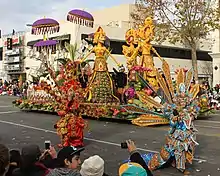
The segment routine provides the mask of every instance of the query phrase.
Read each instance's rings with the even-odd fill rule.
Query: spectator
[[[125,87],[127,84],[127,73],[126,75],[124,66],[122,66],[118,69],[120,70],[118,71],[114,68],[113,67],[114,73],[114,74],[113,78],[116,84],[115,83],[117,90],[118,88],[118,92],[120,95],[120,99],[122,103],[125,103],[124,97]]]
[[[21,167],[13,172],[12,176],[43,176],[50,172],[49,171],[41,162],[40,164],[41,157],[42,159],[47,152],[47,151],[42,154],[40,150],[39,146],[35,145],[29,145],[22,148],[21,157],[22,162],[21,163]]]
[[[8,171],[6,175],[7,176],[11,176],[14,170],[18,168],[20,168],[21,164],[21,158],[20,151],[16,150],[11,150],[10,153],[10,166]]]
[[[47,176],[80,176],[80,174],[78,170],[77,169],[81,163],[80,157],[80,153],[85,149],[83,148],[78,148],[78,149],[74,147],[70,146],[69,147],[65,147],[59,151],[58,155],[57,156],[57,168],[51,170]]]
[[[149,169],[147,165],[141,156],[142,155],[138,152],[136,147],[133,141],[129,140],[127,141],[125,142],[127,142],[128,150],[130,154],[130,160],[131,162],[140,164],[146,171],[147,172],[147,176],[153,176],[153,175]]]
[[[7,147],[5,145],[1,144],[0,145],[0,176],[5,176],[6,173],[8,169],[9,165],[10,158],[9,155],[9,151]]]
[[[81,168],[80,172],[81,176],[107,176],[104,172],[104,160],[100,157],[97,155],[93,156],[92,156],[85,160],[82,165]]]
[[[146,170],[140,165],[139,164],[130,162],[131,163],[126,163],[120,166],[119,171],[119,176],[148,176]]]
[[[48,168],[52,169],[56,168],[57,154],[57,153],[54,147],[50,146],[50,148],[44,156],[45,157],[41,158],[41,163]]]

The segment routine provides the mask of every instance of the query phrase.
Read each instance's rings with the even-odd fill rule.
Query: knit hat
[[[145,169],[140,165],[139,164],[130,162],[131,163],[126,163],[120,166],[119,171],[119,176],[147,176],[147,173]]]
[[[21,157],[26,160],[29,160],[31,162],[37,161],[41,155],[41,153],[40,149],[38,145],[26,145],[28,146],[24,146],[22,149],[21,153]]]
[[[104,172],[104,160],[100,157],[97,155],[95,155],[90,157],[84,161],[81,167],[80,174],[83,176],[103,176]]]

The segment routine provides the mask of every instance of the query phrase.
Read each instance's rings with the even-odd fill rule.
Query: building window
[[[155,45],[154,47],[157,51],[161,57],[168,58],[184,59],[191,60],[191,50],[188,49],[171,47],[161,46]],[[122,55],[123,54],[122,51],[123,50],[122,47],[124,45],[126,45],[126,42],[121,40],[110,40],[110,50],[112,54]],[[212,61],[212,57],[208,54],[210,52],[206,51],[197,51],[197,58],[198,60],[207,61]],[[86,34],[81,34],[81,40],[85,39],[85,41],[88,37],[88,35]],[[91,41],[87,41],[90,43],[91,45]],[[156,56],[153,52],[152,54],[155,56]]]
[[[178,48],[162,46],[154,46],[154,47],[157,51],[161,57],[168,58],[184,59],[191,60],[191,50],[182,48]],[[126,43],[122,41],[118,41],[112,40],[110,42],[110,47],[112,52],[110,53],[115,54],[123,55],[122,54],[122,46],[125,45],[126,45]],[[201,50],[197,51],[197,58],[198,60],[207,61],[212,61],[212,57],[210,56],[208,51],[199,51]],[[155,56],[156,56],[153,52],[152,54]]]
[[[0,61],[4,60],[3,59],[3,48],[1,46],[0,51]]]
[[[115,54],[122,55],[122,49],[123,51],[122,46],[125,45],[126,45],[126,43],[122,41],[110,41],[110,49],[112,54]]]
[[[60,49],[65,49],[65,43],[69,43],[70,45],[70,40],[63,40],[59,41],[59,43]]]

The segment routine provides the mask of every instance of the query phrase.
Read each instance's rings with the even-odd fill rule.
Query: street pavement
[[[86,149],[82,154],[82,159],[88,158],[89,156],[97,154],[101,156],[105,161],[105,169],[108,174],[112,176],[118,175],[118,169],[121,163],[129,157],[127,150],[121,149],[120,147],[120,143],[128,139],[134,140],[141,153],[145,153],[159,151],[164,142],[165,136],[169,126],[151,127],[138,127],[130,124],[115,122],[108,122],[101,120],[89,120],[89,128],[85,130],[85,139]],[[55,115],[41,113],[27,112],[23,112],[16,108],[10,102],[15,99],[14,97],[0,96],[0,143],[4,143],[11,149],[20,149],[27,144],[37,144],[43,148],[44,148],[44,140],[50,140],[55,145],[59,144],[59,139],[53,127],[59,117]],[[215,114],[195,121],[196,126],[199,131],[197,138],[197,140],[200,144],[196,150],[196,155],[193,164],[188,166],[192,176],[220,176],[220,112]],[[179,176],[184,175],[172,167],[153,172],[155,176]]]

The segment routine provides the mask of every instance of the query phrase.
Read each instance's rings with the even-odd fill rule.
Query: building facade
[[[21,74],[22,75],[23,75],[25,80],[25,77],[26,79],[24,65],[25,53],[24,55],[25,47],[25,32],[15,32],[17,33],[2,36],[1,41],[1,45],[0,47],[2,51],[1,72],[1,79],[6,80],[17,80]],[[8,39],[11,39],[11,48],[8,47]]]
[[[112,54],[116,59],[120,63],[126,66],[126,60],[122,53],[122,45],[126,45],[125,40],[125,34],[127,30],[131,27],[131,22],[132,20],[130,14],[134,9],[134,5],[126,4],[115,7],[108,8],[92,12],[95,20],[94,28],[90,28],[82,26],[65,21],[60,21],[60,29],[59,33],[51,34],[53,35],[47,36],[51,39],[59,40],[59,46],[56,53],[51,55],[51,60],[55,62],[56,59],[62,57],[63,53],[64,43],[67,42],[73,44],[77,43],[79,48],[83,39],[87,37],[88,34],[94,33],[97,28],[101,25],[110,40],[110,49]],[[161,57],[165,58],[170,65],[171,71],[174,75],[175,70],[181,67],[189,69],[192,67],[191,56],[191,50],[179,42],[174,45],[166,41],[159,45],[158,46],[155,42],[154,45]],[[20,73],[25,72],[27,79],[32,80],[31,75],[37,74],[37,70],[41,67],[41,61],[37,60],[38,54],[33,51],[33,45],[38,41],[43,39],[43,36],[39,35],[37,36],[33,35],[32,36],[30,32],[26,32],[24,37],[25,45],[23,54],[24,54],[25,59],[22,66],[20,66]],[[198,60],[198,66],[199,76],[200,80],[212,80],[212,57],[208,54],[211,52],[212,46],[211,42],[204,41],[197,52]],[[15,65],[15,63],[17,58],[12,55],[13,59],[7,63],[9,61],[6,61],[6,65],[7,75],[14,74],[19,71],[10,71],[9,68],[15,69],[18,66],[10,67],[10,65]],[[108,63],[109,71],[112,71],[114,67],[117,68],[117,66],[111,58],[109,58]],[[161,61],[156,57],[154,57],[155,67],[161,67]],[[10,53],[5,56],[6,60],[11,59],[10,52],[8,51],[3,51],[3,53]],[[93,53],[89,58],[94,58]],[[22,61],[18,63],[22,65]]]
[[[213,37],[216,39],[213,47],[212,53],[210,53],[210,55],[213,59],[213,86],[217,85],[215,84],[220,84],[220,30],[216,30],[213,34]]]

